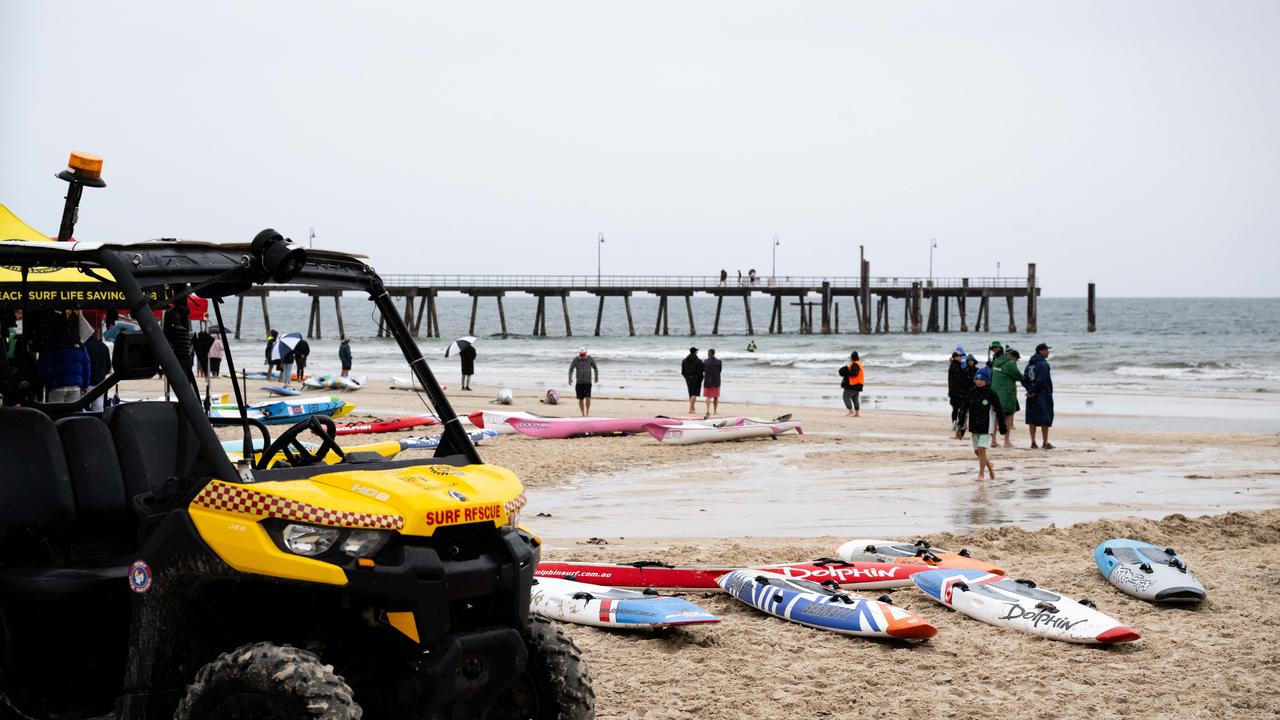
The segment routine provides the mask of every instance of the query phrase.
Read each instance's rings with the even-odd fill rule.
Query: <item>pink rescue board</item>
[[[633,434],[644,432],[645,425],[674,425],[682,422],[676,419],[651,417],[641,418],[521,418],[511,417],[506,422],[518,432],[527,436],[539,438],[566,438],[584,435],[602,435]]]

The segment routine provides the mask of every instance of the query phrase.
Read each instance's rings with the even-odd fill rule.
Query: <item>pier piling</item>
[[[1037,298],[1039,290],[1036,284],[1036,263],[1028,263],[1028,270],[1026,291],[1027,305],[1027,312],[1026,331],[1029,333],[1037,333]]]
[[[1096,315],[1095,310],[1096,286],[1094,282],[1089,282],[1087,293],[1087,332],[1096,332]]]

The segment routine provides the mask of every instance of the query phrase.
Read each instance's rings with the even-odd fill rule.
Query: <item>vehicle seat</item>
[[[6,465],[0,475],[0,595],[34,594],[43,595],[77,592],[93,589],[106,580],[118,581],[127,576],[127,568],[116,564],[94,568],[68,567],[54,551],[62,546],[75,515],[75,498],[70,474],[57,428],[48,415],[33,409],[0,407],[0,457]]]
[[[76,520],[72,534],[77,549],[86,549],[86,545],[132,552],[135,544],[136,523],[125,487],[119,459],[110,429],[104,421],[89,415],[75,415],[54,421],[64,450],[74,495]]]
[[[74,515],[74,501],[69,472],[53,421],[42,412],[27,408],[0,407],[0,455],[5,466],[0,475],[0,547],[7,551],[27,538],[56,536],[69,524]],[[2,552],[0,559],[9,554]]]
[[[160,491],[168,479],[192,474],[199,451],[199,442],[194,430],[184,418],[177,403],[156,401],[126,403],[109,408],[103,417],[110,429],[121,468],[126,496],[131,499],[138,495]]]

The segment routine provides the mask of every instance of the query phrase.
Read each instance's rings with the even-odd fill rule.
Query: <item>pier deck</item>
[[[749,300],[757,294],[773,298],[768,333],[784,333],[784,307],[798,307],[796,329],[799,333],[840,333],[838,298],[851,299],[856,331],[863,334],[891,332],[890,300],[901,300],[903,332],[951,332],[951,302],[955,300],[960,332],[990,330],[992,299],[1005,298],[1009,332],[1017,332],[1014,300],[1023,299],[1026,310],[1024,331],[1036,333],[1036,302],[1041,290],[1036,283],[1035,264],[1029,264],[1026,278],[994,277],[871,277],[867,261],[861,277],[779,276],[720,280],[719,276],[561,275],[383,275],[388,293],[404,299],[404,320],[416,336],[421,332],[424,318],[428,337],[441,337],[436,298],[448,292],[473,298],[468,332],[474,334],[481,298],[495,298],[502,334],[509,334],[503,298],[510,294],[524,294],[537,298],[532,335],[547,335],[547,299],[560,298],[565,336],[573,336],[566,299],[573,293],[599,298],[594,334],[599,336],[607,298],[622,298],[631,336],[637,333],[630,298],[638,293],[659,297],[654,335],[669,335],[671,298],[683,298],[690,335],[697,335],[691,300],[695,294],[717,298],[713,335],[718,334],[725,299],[741,298],[748,334],[756,333]],[[245,297],[260,297],[265,324],[270,326],[267,297],[276,292],[302,292],[312,298],[307,337],[322,337],[321,314],[323,298],[333,297],[339,335],[344,334],[340,292],[320,287],[266,286],[241,295],[237,306],[235,336],[239,338]],[[971,327],[967,310],[971,300],[978,305]]]

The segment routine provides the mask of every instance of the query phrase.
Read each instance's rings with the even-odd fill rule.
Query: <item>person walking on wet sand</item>
[[[697,355],[698,348],[691,347],[688,354],[682,362],[681,372],[686,382],[688,392],[689,406],[688,412],[692,414],[696,412],[696,402],[700,394],[704,375],[704,363]]]
[[[1036,449],[1036,429],[1040,427],[1042,442],[1040,446],[1047,450],[1055,448],[1049,441],[1049,429],[1053,423],[1054,415],[1053,388],[1048,358],[1051,347],[1041,342],[1036,348],[1036,352],[1030,359],[1022,377],[1022,383],[1026,391],[1026,399],[1027,403],[1025,421],[1029,428],[1032,449]]]
[[[718,404],[720,396],[721,384],[722,363],[720,359],[716,357],[715,349],[708,349],[708,359],[704,362],[704,382],[703,393],[705,400],[705,418],[718,413]]]
[[[1008,432],[1002,408],[999,399],[989,386],[991,379],[991,371],[986,367],[975,372],[974,387],[969,393],[962,407],[960,420],[963,428],[966,420],[971,435],[973,448],[978,460],[979,470],[977,480],[982,481],[984,468],[991,479],[995,479],[994,469],[988,457],[988,450],[992,445],[991,420],[994,415],[1001,435]]]
[[[864,386],[864,375],[863,366],[856,351],[851,353],[849,364],[840,368],[839,373],[842,379],[841,384],[843,391],[843,401],[847,411],[847,416],[856,417],[860,416],[860,407],[859,396]]]
[[[468,343],[458,352],[461,366],[462,385],[461,390],[467,391],[471,391],[470,383],[471,379],[475,372],[475,361],[477,354],[474,344]]]
[[[598,367],[593,357],[588,354],[585,347],[580,347],[577,355],[571,362],[569,369],[569,383],[574,386],[577,399],[582,416],[588,416],[590,412],[593,377],[595,382],[599,381]]]

